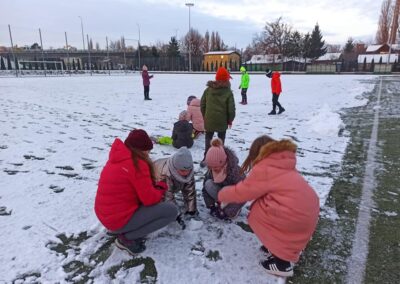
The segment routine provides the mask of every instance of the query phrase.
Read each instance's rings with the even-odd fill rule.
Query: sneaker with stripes
[[[266,259],[272,258],[270,257],[273,257],[273,255],[263,244],[260,248],[260,250],[265,254],[263,255],[267,258]]]
[[[293,276],[293,266],[291,262],[285,261],[280,259],[276,257],[270,257],[270,258],[259,263],[266,269],[268,273],[275,275],[287,277]]]

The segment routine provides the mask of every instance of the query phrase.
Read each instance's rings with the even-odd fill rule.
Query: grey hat
[[[172,157],[172,163],[174,168],[178,170],[191,170],[193,167],[193,161],[191,153],[187,148],[188,147],[181,147]]]

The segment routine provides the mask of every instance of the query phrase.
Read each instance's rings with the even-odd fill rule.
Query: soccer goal
[[[22,60],[18,62],[19,71],[22,72],[31,73],[28,71],[38,71],[43,72],[46,74],[50,74],[54,72],[57,73],[64,73],[64,62],[62,61],[32,61]]]

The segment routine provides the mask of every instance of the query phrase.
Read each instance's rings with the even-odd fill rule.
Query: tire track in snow
[[[376,166],[375,162],[379,123],[379,114],[382,85],[383,80],[381,76],[376,105],[374,108],[374,117],[372,130],[367,155],[367,160],[363,182],[361,200],[357,221],[351,256],[348,261],[348,268],[346,282],[352,284],[364,282],[365,271],[368,254],[368,249],[370,230],[371,209],[373,205],[373,194],[376,184],[374,173]]]

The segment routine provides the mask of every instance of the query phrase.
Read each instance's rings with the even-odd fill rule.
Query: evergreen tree
[[[3,57],[0,57],[0,70],[5,70],[6,68],[4,62]]]
[[[363,71],[366,71],[367,62],[367,58],[365,57],[364,56],[363,67]]]
[[[81,70],[81,66],[80,61],[78,58],[77,65],[77,69],[80,70]]]
[[[72,65],[72,70],[75,70],[76,68],[75,61],[73,58]]]
[[[323,38],[320,30],[319,27],[318,23],[317,23],[314,28],[311,35],[310,58],[315,59],[316,59],[325,54],[327,49],[325,45],[325,41],[321,39]]]
[[[62,61],[62,66],[64,71],[66,71],[67,70],[66,65],[63,59]]]
[[[179,45],[175,37],[171,37],[171,39],[168,46],[167,51],[167,56],[170,57],[179,57],[180,55]]]
[[[159,52],[156,47],[157,46],[152,46],[151,53],[153,57],[158,58],[160,56]]]
[[[375,62],[374,63],[374,58],[373,58],[370,65],[370,72],[374,72]]]
[[[309,33],[307,33],[304,37],[302,41],[302,54],[304,59],[309,58],[311,58],[311,38]]]
[[[286,51],[286,56],[290,57],[288,58],[293,58],[300,57],[302,53],[302,39],[301,34],[297,31],[293,31],[295,32],[291,32],[288,38],[285,49]]]
[[[34,69],[32,67],[32,65],[29,61],[28,66],[29,70],[30,70]]]
[[[15,66],[16,70],[17,70],[21,69],[19,67],[19,63],[17,58],[15,56]]]
[[[350,37],[347,41],[344,48],[344,52],[347,53],[352,53],[354,50],[354,40]]]
[[[211,35],[210,47],[210,51],[215,51],[216,49],[216,40],[214,30]]]
[[[206,53],[210,51],[210,36],[208,31],[206,31],[204,38],[203,48],[203,52]]]

